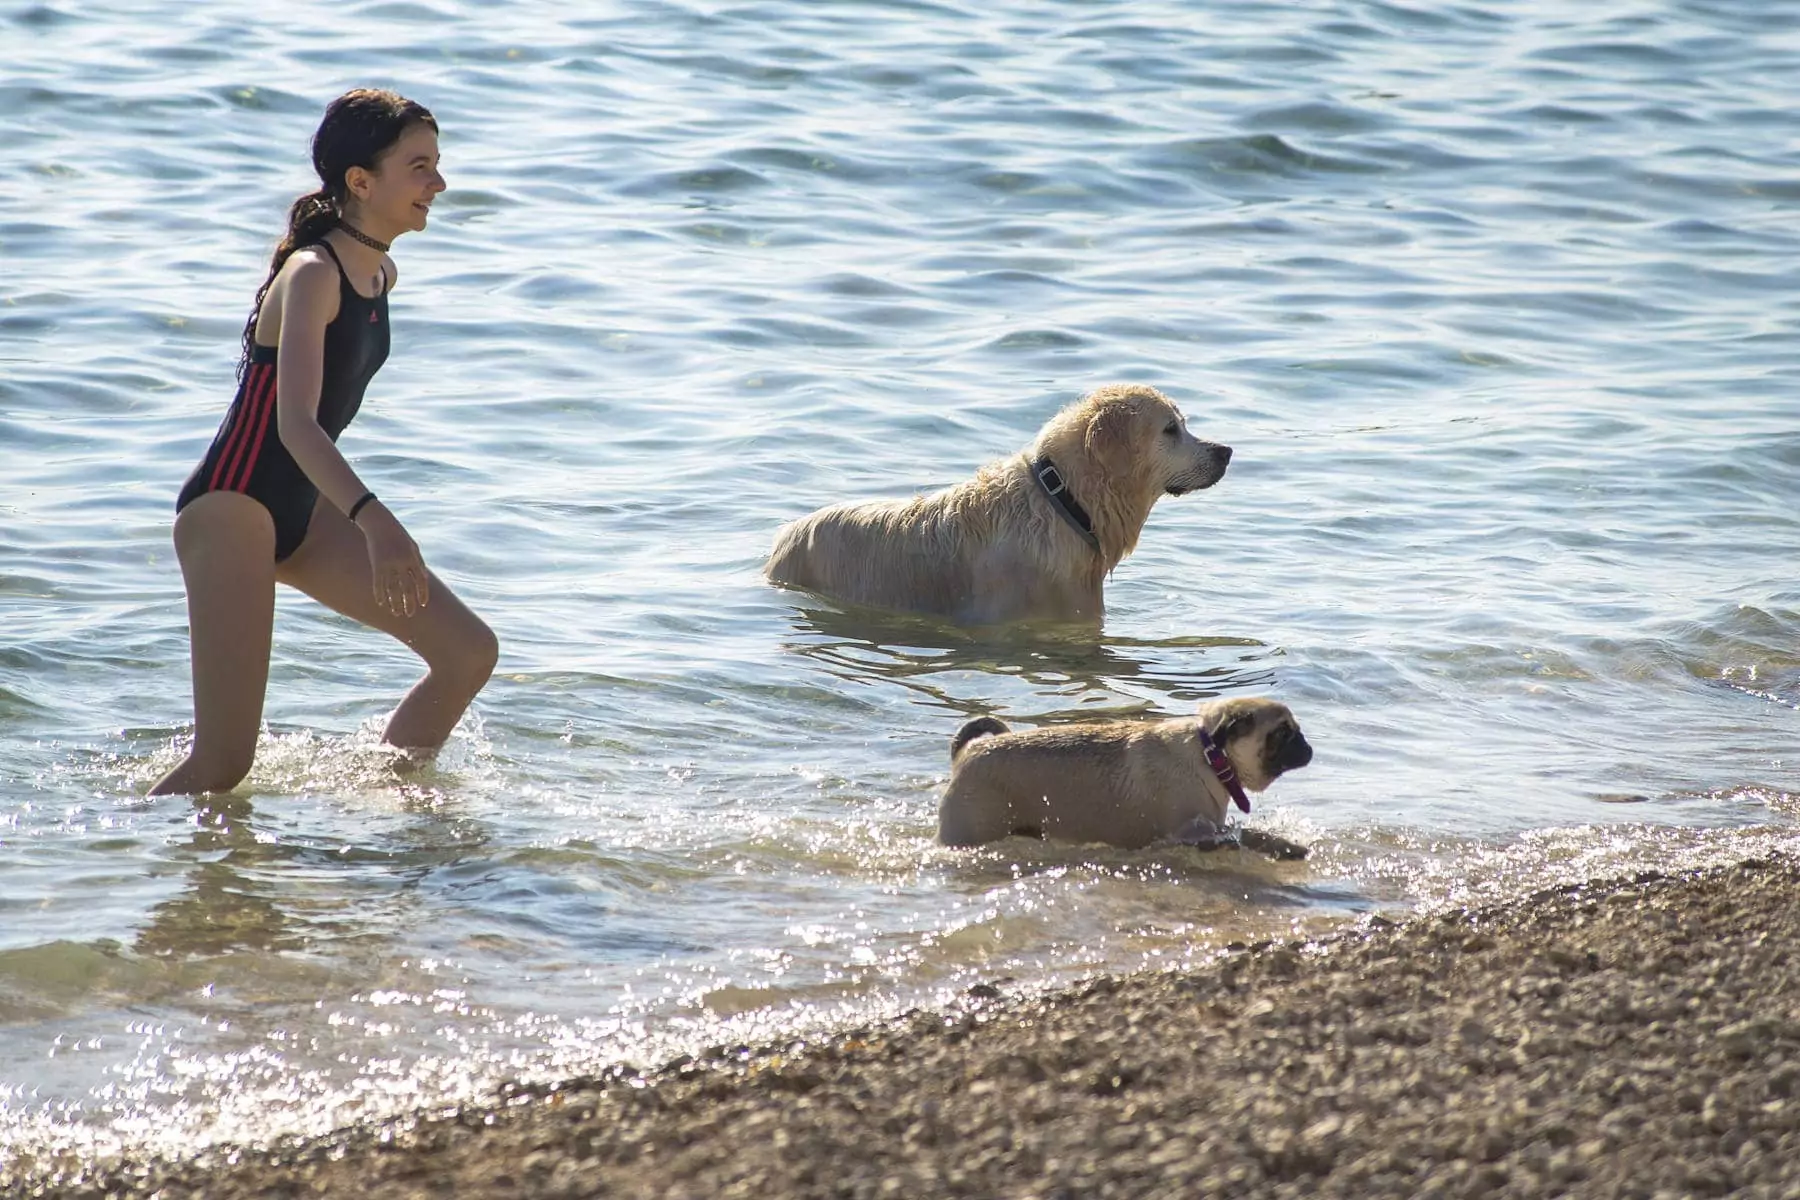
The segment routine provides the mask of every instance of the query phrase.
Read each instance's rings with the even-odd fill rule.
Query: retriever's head
[[[1100,387],[1060,412],[1043,430],[1033,450],[1048,455],[1068,478],[1078,500],[1092,511],[1103,541],[1110,540],[1118,552],[1113,561],[1131,550],[1151,506],[1161,495],[1177,495],[1212,486],[1222,478],[1233,452],[1228,446],[1200,440],[1190,433],[1180,410],[1156,388],[1138,384],[1117,384]]]
[[[1040,447],[1054,458],[1068,459],[1073,451],[1086,462],[1069,462],[1064,469],[1090,475],[1101,474],[1110,487],[1146,494],[1149,500],[1163,494],[1177,495],[1211,486],[1221,479],[1232,456],[1231,447],[1198,439],[1188,429],[1183,414],[1164,394],[1149,385],[1122,384],[1100,387],[1059,413],[1040,437]]]
[[[1141,473],[1141,482],[1158,494],[1178,495],[1211,486],[1221,480],[1232,455],[1230,447],[1197,439],[1188,429],[1181,411],[1157,389],[1146,385],[1111,385],[1091,392],[1080,404],[1087,409],[1086,442],[1091,453],[1124,471]]]

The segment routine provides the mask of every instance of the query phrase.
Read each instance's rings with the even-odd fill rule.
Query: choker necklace
[[[346,222],[340,220],[336,226],[354,240],[383,253],[389,252],[391,243],[378,240],[364,233]]]

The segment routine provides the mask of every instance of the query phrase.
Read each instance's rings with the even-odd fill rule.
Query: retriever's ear
[[[1100,406],[1089,417],[1085,433],[1085,448],[1090,456],[1111,468],[1117,469],[1127,466],[1131,460],[1133,448],[1133,428],[1136,414],[1127,404],[1109,403]]]

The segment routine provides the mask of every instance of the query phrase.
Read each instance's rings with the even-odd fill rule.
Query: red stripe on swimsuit
[[[278,389],[275,380],[275,369],[271,364],[267,370],[267,381],[253,415],[256,424],[253,438],[248,441],[248,453],[240,470],[234,470],[236,480],[228,485],[231,491],[245,491],[263,446],[271,417],[275,410]]]
[[[232,416],[224,445],[208,481],[207,490],[238,490],[230,485],[229,481],[235,473],[234,463],[242,448],[254,419],[256,404],[273,373],[272,364],[253,364],[250,369],[250,376],[245,385],[243,399]]]

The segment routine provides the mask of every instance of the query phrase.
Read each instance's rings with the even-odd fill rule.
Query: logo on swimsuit
[[[372,311],[369,319],[369,323],[379,323],[379,316],[377,312]]]

